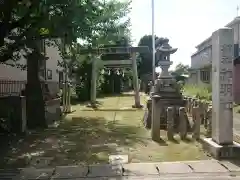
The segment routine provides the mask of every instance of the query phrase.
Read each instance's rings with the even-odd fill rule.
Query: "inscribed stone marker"
[[[233,97],[232,81],[233,65],[233,43],[234,45],[233,36],[233,29],[229,28],[223,28],[216,31],[212,34],[212,58],[213,68],[212,75],[213,73],[212,79],[213,77],[212,84],[212,89],[213,93],[212,94],[213,104],[212,108],[213,112],[212,123],[212,138],[216,143],[224,145],[225,144],[233,144],[233,113],[232,109]]]

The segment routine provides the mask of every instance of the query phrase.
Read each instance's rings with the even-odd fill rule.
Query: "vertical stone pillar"
[[[198,103],[199,104],[199,108],[200,118],[200,123],[203,124],[204,124],[204,108],[203,103],[200,99]]]
[[[185,105],[185,109],[187,113],[188,105],[188,97],[185,96],[184,99]]]
[[[69,86],[67,81],[65,84],[65,113],[68,113],[68,103],[69,101],[68,102],[69,94],[69,87],[68,89]]]
[[[152,117],[151,134],[152,140],[157,141],[160,139],[160,119],[161,115],[162,111],[161,113],[160,102],[158,98],[156,98],[152,97]]]
[[[92,61],[92,72],[91,87],[91,101],[90,99],[91,103],[91,106],[96,106],[96,98],[97,82],[97,59],[94,57]]]
[[[138,77],[137,66],[136,57],[136,53],[132,53],[132,62],[133,78],[133,84],[134,90],[135,100],[135,104],[132,106],[135,108],[142,108],[142,105],[140,103],[140,99],[139,86]]]
[[[152,121],[152,99],[149,97],[148,96],[147,103],[147,107],[145,113],[144,120],[144,124],[147,129],[150,129],[152,124],[151,125]]]
[[[211,137],[212,133],[212,107],[209,107],[209,109],[207,111],[206,123],[207,137]]]
[[[186,111],[184,107],[180,107],[179,110],[179,120],[180,122],[179,127],[179,131],[180,137],[182,140],[186,139],[188,126],[186,116],[187,118],[186,113]]]
[[[198,140],[200,137],[200,128],[201,122],[200,115],[199,106],[195,107],[193,107],[193,109],[192,113],[193,113],[192,117],[194,122],[193,137],[194,139]]]
[[[21,111],[22,109],[21,114],[21,133],[25,133],[27,129],[27,122],[26,107],[26,97],[24,96],[19,97],[21,98]]]
[[[212,33],[212,65],[213,63],[212,72],[212,109],[213,113],[212,120],[212,140],[221,145],[227,145],[233,143],[233,108],[232,110],[233,102],[233,88],[232,84],[233,70],[233,60],[234,56],[233,50],[234,40],[233,29],[229,28],[222,28]]]
[[[190,100],[190,105],[189,114],[192,115],[192,111],[194,104],[194,99],[192,97]]]
[[[168,140],[173,140],[174,138],[174,113],[173,109],[174,111],[173,107],[168,107],[167,110],[167,134]]]
[[[205,129],[207,126],[207,115],[208,107],[208,103],[204,102],[203,105],[203,109],[204,107],[203,111],[204,115],[203,113],[204,119],[204,124],[203,122]]]
[[[66,82],[64,79],[65,82],[63,84],[62,96],[63,108],[63,112],[66,113],[66,92],[67,94],[66,89]]]
[[[67,89],[66,104],[66,111],[67,113],[71,113],[71,84],[69,83],[67,83]]]

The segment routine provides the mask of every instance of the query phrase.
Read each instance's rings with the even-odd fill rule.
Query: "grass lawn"
[[[98,99],[100,104],[99,109],[94,110],[83,105],[75,105],[72,107],[75,112],[66,116],[57,128],[50,128],[44,131],[33,133],[11,145],[1,162],[1,167],[22,167],[30,165],[41,164],[42,160],[45,166],[67,165],[78,164],[107,163],[109,155],[120,154],[129,156],[129,162],[169,161],[210,159],[203,151],[199,143],[192,141],[183,142],[176,138],[177,142],[170,142],[166,140],[165,131],[161,132],[163,141],[159,143],[153,142],[150,136],[150,132],[143,127],[142,121],[144,110],[138,110],[130,108],[134,104],[133,96],[125,95],[127,96],[109,97]],[[143,95],[141,98],[143,104],[145,98]]]

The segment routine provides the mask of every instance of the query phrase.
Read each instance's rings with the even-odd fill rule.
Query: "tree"
[[[46,57],[39,49],[39,40],[50,38],[60,38],[64,39],[64,47],[62,51],[62,55],[64,59],[70,56],[65,52],[65,47],[72,49],[73,43],[77,41],[77,38],[81,38],[91,44],[95,44],[96,40],[94,37],[99,31],[103,30],[107,26],[102,26],[107,21],[110,28],[112,22],[105,19],[100,18],[104,11],[107,11],[103,8],[105,3],[99,0],[84,0],[80,1],[70,0],[24,0],[20,1],[10,0],[2,0],[0,7],[1,14],[0,17],[0,61],[6,63],[10,59],[16,62],[20,57],[24,57],[27,59],[28,81],[26,93],[27,97],[27,105],[28,127],[34,127],[45,126],[44,105],[41,83],[38,75],[40,67],[39,65]],[[101,22],[97,24],[97,26],[95,22]]]
[[[139,76],[141,77],[142,75],[152,73],[152,40],[152,35],[144,35],[140,40],[138,44],[138,46],[148,46],[150,50],[150,52],[148,53],[140,53],[137,59],[138,59],[138,64]],[[162,43],[163,45],[164,39],[165,38],[160,38],[157,36],[155,36],[155,47],[161,46]],[[158,62],[156,59],[155,66],[157,66]]]
[[[185,65],[181,63],[179,63],[175,68],[175,70],[171,72],[172,76],[174,76],[177,81],[185,81],[186,77],[184,76],[189,74],[189,65]]]
[[[178,75],[189,74],[189,65],[185,65],[181,63],[180,62],[177,66],[176,64],[175,71],[174,69],[173,73]]]
[[[129,46],[131,42],[130,29],[129,30],[130,24],[130,20],[126,17],[130,11],[130,5],[131,1],[125,1],[125,2],[114,0],[110,0],[100,4],[102,10],[99,16],[94,19],[93,22],[94,26],[92,27],[92,31],[86,40],[80,44],[80,48],[93,47],[102,47],[107,45],[112,46]],[[91,84],[92,58],[91,56],[77,55],[76,60],[77,68],[75,72],[77,83],[76,92],[78,96],[79,100],[90,100],[90,91],[89,91]],[[105,70],[105,75],[101,73],[103,67],[99,63],[98,82],[97,90],[98,94],[103,92],[105,85],[109,83],[109,78],[106,72],[109,72]]]

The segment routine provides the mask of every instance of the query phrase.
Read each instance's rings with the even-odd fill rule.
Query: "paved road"
[[[59,166],[52,168],[38,169],[32,168],[28,168],[11,171],[4,170],[0,171],[0,180],[32,180],[36,179],[47,180],[51,179],[52,180],[83,180],[81,179],[90,180],[97,180],[97,179],[101,180],[105,179],[114,180],[124,180],[128,179],[153,180],[158,179],[165,180],[165,179],[172,180],[179,179],[196,180],[194,179],[217,180],[217,179],[224,180],[226,179],[231,180],[240,179],[240,167],[227,161],[205,160],[199,161],[190,161],[176,162],[142,163],[137,163],[121,164],[113,165],[107,164],[83,166]]]
[[[191,177],[187,176],[183,177],[158,177],[160,176],[156,177],[152,177],[148,176],[144,177],[129,177],[113,178],[109,178],[109,180],[160,180],[158,179],[163,180],[203,180],[201,179],[208,180],[239,180],[240,178],[240,176],[236,177],[227,176],[223,175],[225,176],[220,176],[212,175],[214,176],[209,175],[211,176],[197,176]],[[101,178],[103,179],[99,178],[101,179],[97,178],[100,180],[106,180],[106,178]],[[77,180],[75,179],[70,179],[73,180]],[[93,180],[96,178],[92,179]],[[80,180],[79,178],[78,180]],[[88,180],[87,178],[86,180]]]
[[[209,175],[202,175],[188,176],[190,175],[182,176],[154,176],[156,177],[152,176],[138,177],[137,176],[133,177],[123,177],[107,178],[110,180],[203,180],[201,179],[208,180],[239,180],[240,178],[240,176],[232,177],[234,176],[222,175],[211,175],[207,174]],[[96,178],[92,179],[90,180],[108,180],[105,178]],[[77,180],[75,179],[70,179],[73,180]],[[85,180],[89,180],[91,179],[87,179]],[[70,180],[69,178],[68,180]],[[80,180],[79,178],[78,180]]]
[[[240,136],[240,114],[238,113],[234,113],[233,123],[234,133]]]

